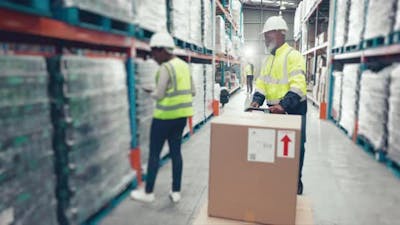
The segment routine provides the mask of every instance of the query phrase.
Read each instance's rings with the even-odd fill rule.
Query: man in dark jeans
[[[146,202],[152,202],[155,198],[153,191],[155,182],[157,176],[161,151],[166,140],[168,141],[173,172],[173,180],[172,189],[169,196],[173,202],[178,202],[181,198],[180,192],[183,162],[181,152],[181,142],[183,130],[186,125],[187,118],[193,115],[192,98],[195,94],[195,88],[188,64],[171,53],[174,47],[174,42],[171,36],[165,32],[161,32],[153,35],[150,41],[151,54],[157,63],[161,65],[156,75],[156,90],[144,89],[151,93],[152,98],[156,99],[156,106],[154,112],[151,128],[150,137],[150,149],[145,190],[135,190],[131,192],[131,197],[135,200]]]

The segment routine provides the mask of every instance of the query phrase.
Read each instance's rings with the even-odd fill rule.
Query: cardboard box
[[[200,208],[199,214],[196,217],[194,221],[193,225],[258,225],[255,223],[251,223],[235,220],[224,219],[213,217],[209,217],[207,213],[207,206],[208,206],[207,202]],[[298,196],[297,199],[296,218],[295,225],[314,225],[313,216],[312,210],[310,202],[308,198],[303,196]]]
[[[208,212],[210,216],[269,224],[295,224],[296,202],[300,142],[301,138],[301,116],[249,113],[243,113],[223,115],[213,120],[211,126],[210,163]]]

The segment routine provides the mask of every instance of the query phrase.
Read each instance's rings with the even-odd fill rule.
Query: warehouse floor
[[[352,143],[345,135],[330,122],[319,120],[316,108],[310,105],[308,116],[308,141],[306,147],[306,156],[303,174],[305,187],[304,195],[309,197],[311,201],[316,225],[392,225],[400,220],[399,208],[400,202],[400,179],[396,178],[386,167],[378,163]],[[156,202],[148,204],[135,202],[127,198],[102,221],[101,225],[187,225],[192,223],[199,209],[206,199],[207,193],[210,126],[209,123],[202,128],[183,145],[184,166],[183,179],[182,201],[177,204],[171,203],[168,197],[171,181],[171,164],[169,163],[160,170],[156,185]],[[243,110],[245,102],[247,101],[245,92],[241,91],[231,98],[231,102],[222,111],[232,111]]]

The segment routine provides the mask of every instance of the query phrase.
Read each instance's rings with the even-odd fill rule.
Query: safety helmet
[[[158,32],[153,35],[150,40],[150,46],[151,48],[155,47],[162,48],[167,48],[171,49],[175,48],[175,46],[174,41],[172,37],[168,32],[164,31],[160,32]]]
[[[282,17],[283,16],[273,16],[268,18],[264,25],[262,33],[264,33],[275,30],[281,30],[288,31],[288,27],[286,22],[285,21]]]

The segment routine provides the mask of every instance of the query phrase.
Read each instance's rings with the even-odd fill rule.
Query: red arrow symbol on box
[[[288,156],[289,146],[289,142],[291,142],[291,139],[286,135],[281,139],[281,142],[285,143],[284,144],[284,150],[283,154],[284,156]]]

